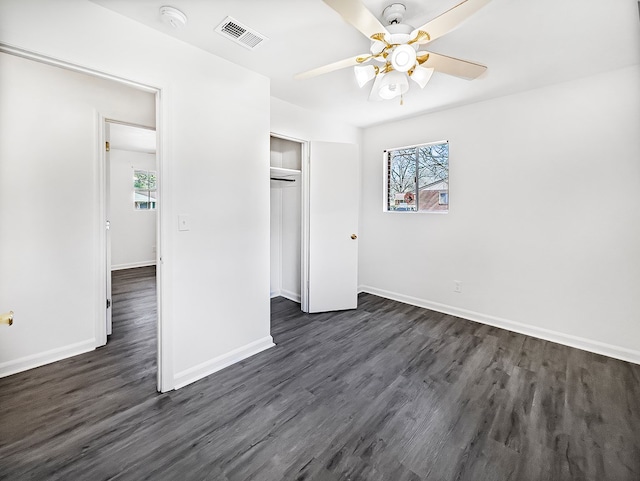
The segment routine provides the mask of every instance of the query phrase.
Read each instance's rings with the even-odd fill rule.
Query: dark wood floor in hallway
[[[366,294],[360,295],[358,310],[310,315],[300,313],[299,305],[282,298],[272,300],[272,333],[277,346],[177,391],[164,394],[155,393],[155,273],[152,267],[114,273],[114,332],[105,348],[0,380],[0,479],[15,480],[283,480],[443,480],[495,481],[556,480],[638,481],[640,477],[640,366],[634,365]]]

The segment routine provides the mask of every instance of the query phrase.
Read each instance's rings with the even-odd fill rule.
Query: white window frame
[[[416,187],[417,197],[415,210],[401,210],[401,211],[389,209],[389,180],[388,182],[389,154],[392,151],[424,147],[432,145],[445,144],[449,144],[449,140],[441,140],[436,141],[386,149],[383,152],[383,173],[382,177],[383,191],[383,212],[394,214],[447,214],[449,211],[450,175],[447,176],[447,204],[440,204],[440,192],[438,196],[438,204],[447,206],[447,210],[436,210],[432,211],[426,210],[418,211],[419,193],[417,184]],[[446,171],[450,172],[450,163]],[[449,149],[449,162],[451,155]]]
[[[154,197],[153,207],[150,206],[151,202],[147,201],[148,207],[146,208],[142,208],[138,207],[136,197],[138,193],[147,195],[147,199],[151,200],[151,193],[157,193],[157,171],[152,170],[133,168],[133,209],[138,212],[151,211],[155,211],[157,208],[157,197],[158,196]],[[135,180],[138,172],[143,172],[147,174],[147,178],[152,173],[155,179],[154,188],[144,189],[140,189],[135,187]]]

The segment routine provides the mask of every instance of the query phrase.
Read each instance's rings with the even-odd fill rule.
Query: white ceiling
[[[428,48],[435,52],[468,60],[488,66],[487,72],[472,82],[436,72],[424,90],[412,84],[402,107],[397,99],[383,102],[368,102],[370,84],[361,90],[357,86],[351,68],[306,80],[293,80],[294,74],[368,51],[370,41],[320,0],[91,0],[94,2],[153,28],[269,77],[273,96],[308,109],[340,117],[344,122],[363,127],[391,120],[452,107],[640,63],[640,32],[637,0],[494,0],[455,30],[429,44]],[[270,39],[252,52],[215,33],[214,29],[227,15],[266,36]],[[405,22],[417,27],[457,4],[460,0],[402,0],[407,8]],[[160,21],[159,7],[168,4],[184,12],[189,17],[186,27],[176,30]],[[377,17],[392,0],[363,0],[366,5]]]

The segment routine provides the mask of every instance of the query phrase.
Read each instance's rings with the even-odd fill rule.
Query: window
[[[449,201],[449,145],[447,141],[441,141],[385,151],[386,188],[385,197],[385,211],[392,212],[447,212]]]
[[[133,183],[134,189],[134,208],[137,210],[152,210],[156,208],[156,172],[152,171],[134,170],[134,179]]]

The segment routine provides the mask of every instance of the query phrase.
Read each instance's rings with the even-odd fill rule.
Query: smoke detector
[[[160,12],[161,20],[166,24],[176,29],[180,28],[185,26],[187,22],[187,17],[184,13],[177,9],[173,7],[169,6],[164,6],[160,8]]]

